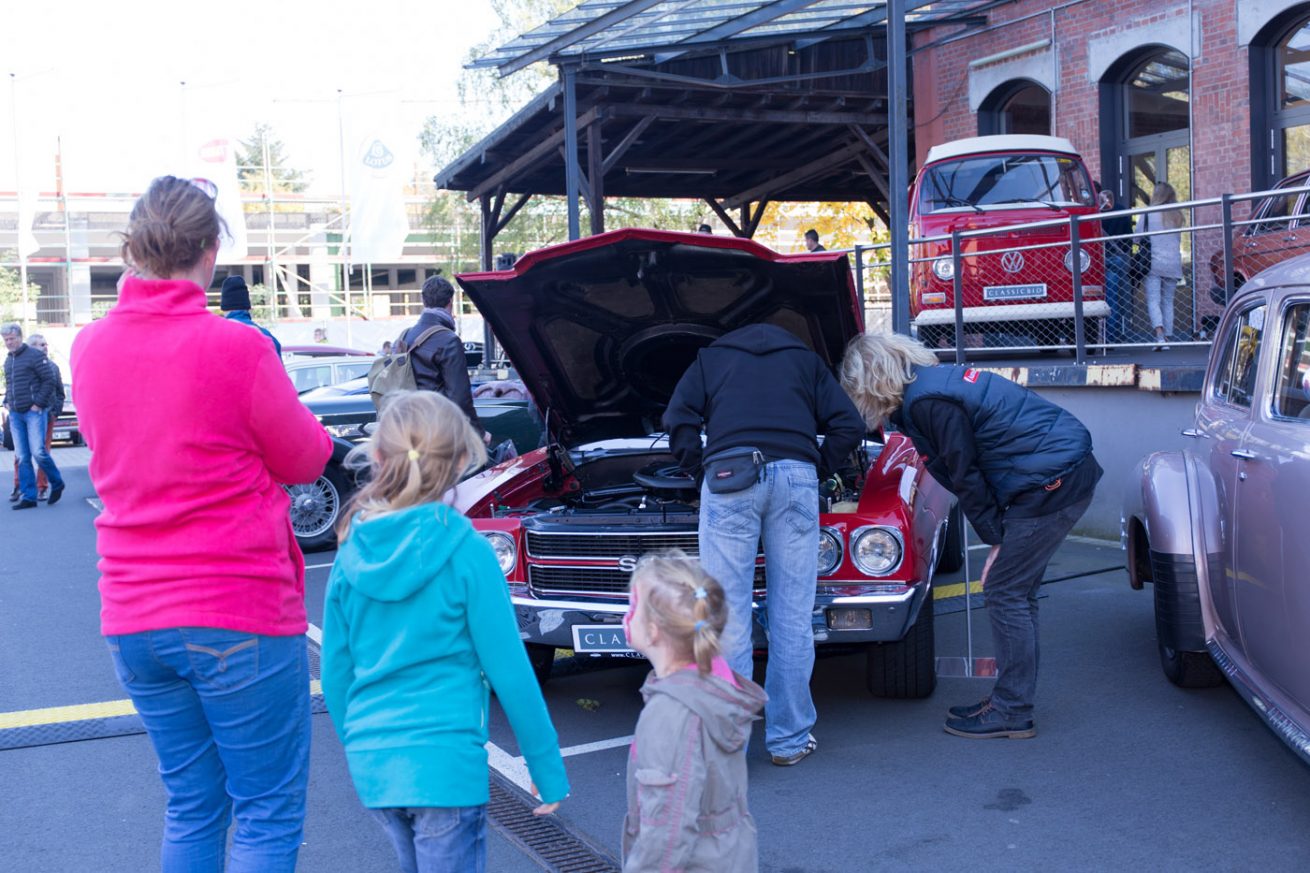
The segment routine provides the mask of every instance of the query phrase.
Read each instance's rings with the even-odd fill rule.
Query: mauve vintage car
[[[508,582],[522,637],[540,677],[548,675],[556,648],[603,655],[630,655],[621,625],[631,571],[641,554],[674,547],[696,554],[699,490],[676,467],[660,422],[674,387],[699,350],[727,331],[755,322],[779,325],[800,337],[834,368],[848,341],[862,330],[862,310],[845,254],[784,256],[745,239],[630,229],[607,233],[527,254],[508,270],[458,276],[458,280],[490,324],[547,422],[548,445],[460,483],[453,499],[494,547]],[[867,441],[848,459],[835,492],[819,497],[821,533],[814,545],[820,587],[812,616],[818,644],[869,644],[867,685],[874,694],[895,697],[927,696],[935,686],[931,580],[936,566],[957,567],[962,560],[960,526],[950,524],[955,499],[928,475],[908,438],[890,433],[884,441]],[[757,559],[755,645],[764,649],[768,607],[762,557]]]
[[[1125,497],[1123,532],[1130,582],[1135,589],[1152,582],[1159,653],[1165,673],[1177,686],[1198,687],[1219,684],[1225,676],[1271,728],[1304,760],[1310,763],[1310,535],[1306,527],[1310,514],[1310,256],[1302,256],[1266,270],[1248,281],[1230,302],[1220,322],[1194,424],[1181,432],[1188,440],[1184,450],[1151,454],[1143,460]]]

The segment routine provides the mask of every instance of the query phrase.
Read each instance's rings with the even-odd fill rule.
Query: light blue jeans
[[[310,709],[308,660],[305,636],[262,636],[222,629],[186,627],[107,637],[119,680],[134,702],[157,754],[160,774],[168,794],[161,860],[163,873],[223,873],[228,826],[235,812],[236,824],[228,873],[292,873],[303,835],[310,748]]]
[[[45,444],[49,410],[43,409],[34,412],[29,409],[25,411],[10,410],[10,424],[15,446],[19,477],[19,488],[22,499],[35,502],[37,498],[36,478],[33,462],[45,472],[52,489],[64,487],[64,482]]]
[[[724,655],[733,670],[749,678],[752,673],[752,594],[757,550],[762,537],[767,571],[767,595],[762,620],[769,646],[765,685],[768,701],[765,708],[765,744],[770,754],[787,756],[803,749],[817,718],[809,686],[814,663],[813,616],[816,595],[819,534],[818,480],[814,465],[799,461],[778,461],[765,464],[761,481],[742,491],[715,495],[702,485],[699,527],[699,549],[702,566],[724,587],[730,614],[722,639]]]
[[[428,807],[371,809],[370,811],[386,830],[397,853],[402,873],[483,873],[486,866],[486,848],[487,828],[486,805],[466,807]]]

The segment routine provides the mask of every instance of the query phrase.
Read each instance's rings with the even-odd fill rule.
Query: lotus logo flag
[[[216,209],[228,227],[229,234],[221,239],[219,251],[219,263],[232,263],[243,259],[248,255],[247,237],[235,156],[235,140],[227,136],[203,137],[190,151],[186,176],[210,179],[217,186]]]
[[[376,131],[358,138],[350,166],[349,260],[353,263],[381,263],[394,262],[400,258],[409,229],[404,200],[406,178],[404,162],[396,155],[397,139]]]

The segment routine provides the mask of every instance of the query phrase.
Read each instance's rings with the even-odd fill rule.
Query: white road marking
[[[487,751],[489,765],[506,778],[525,791],[531,791],[531,778],[523,757],[513,757],[489,740],[485,747]]]
[[[623,737],[619,737],[560,749],[562,757],[567,757],[595,752],[617,747],[630,745],[634,738],[633,734]]]
[[[322,642],[322,629],[310,622],[306,632],[306,636],[317,645],[321,648]]]
[[[335,562],[327,562],[329,563],[306,565],[304,570],[309,570],[331,568]]]

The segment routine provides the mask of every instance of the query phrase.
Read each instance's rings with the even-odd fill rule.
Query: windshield
[[[1052,155],[999,154],[973,157],[936,164],[926,172],[919,194],[919,213],[924,214],[948,210],[957,211],[1006,205],[1039,204],[1058,207],[1093,206],[1092,188],[1086,172],[1076,159]]]

